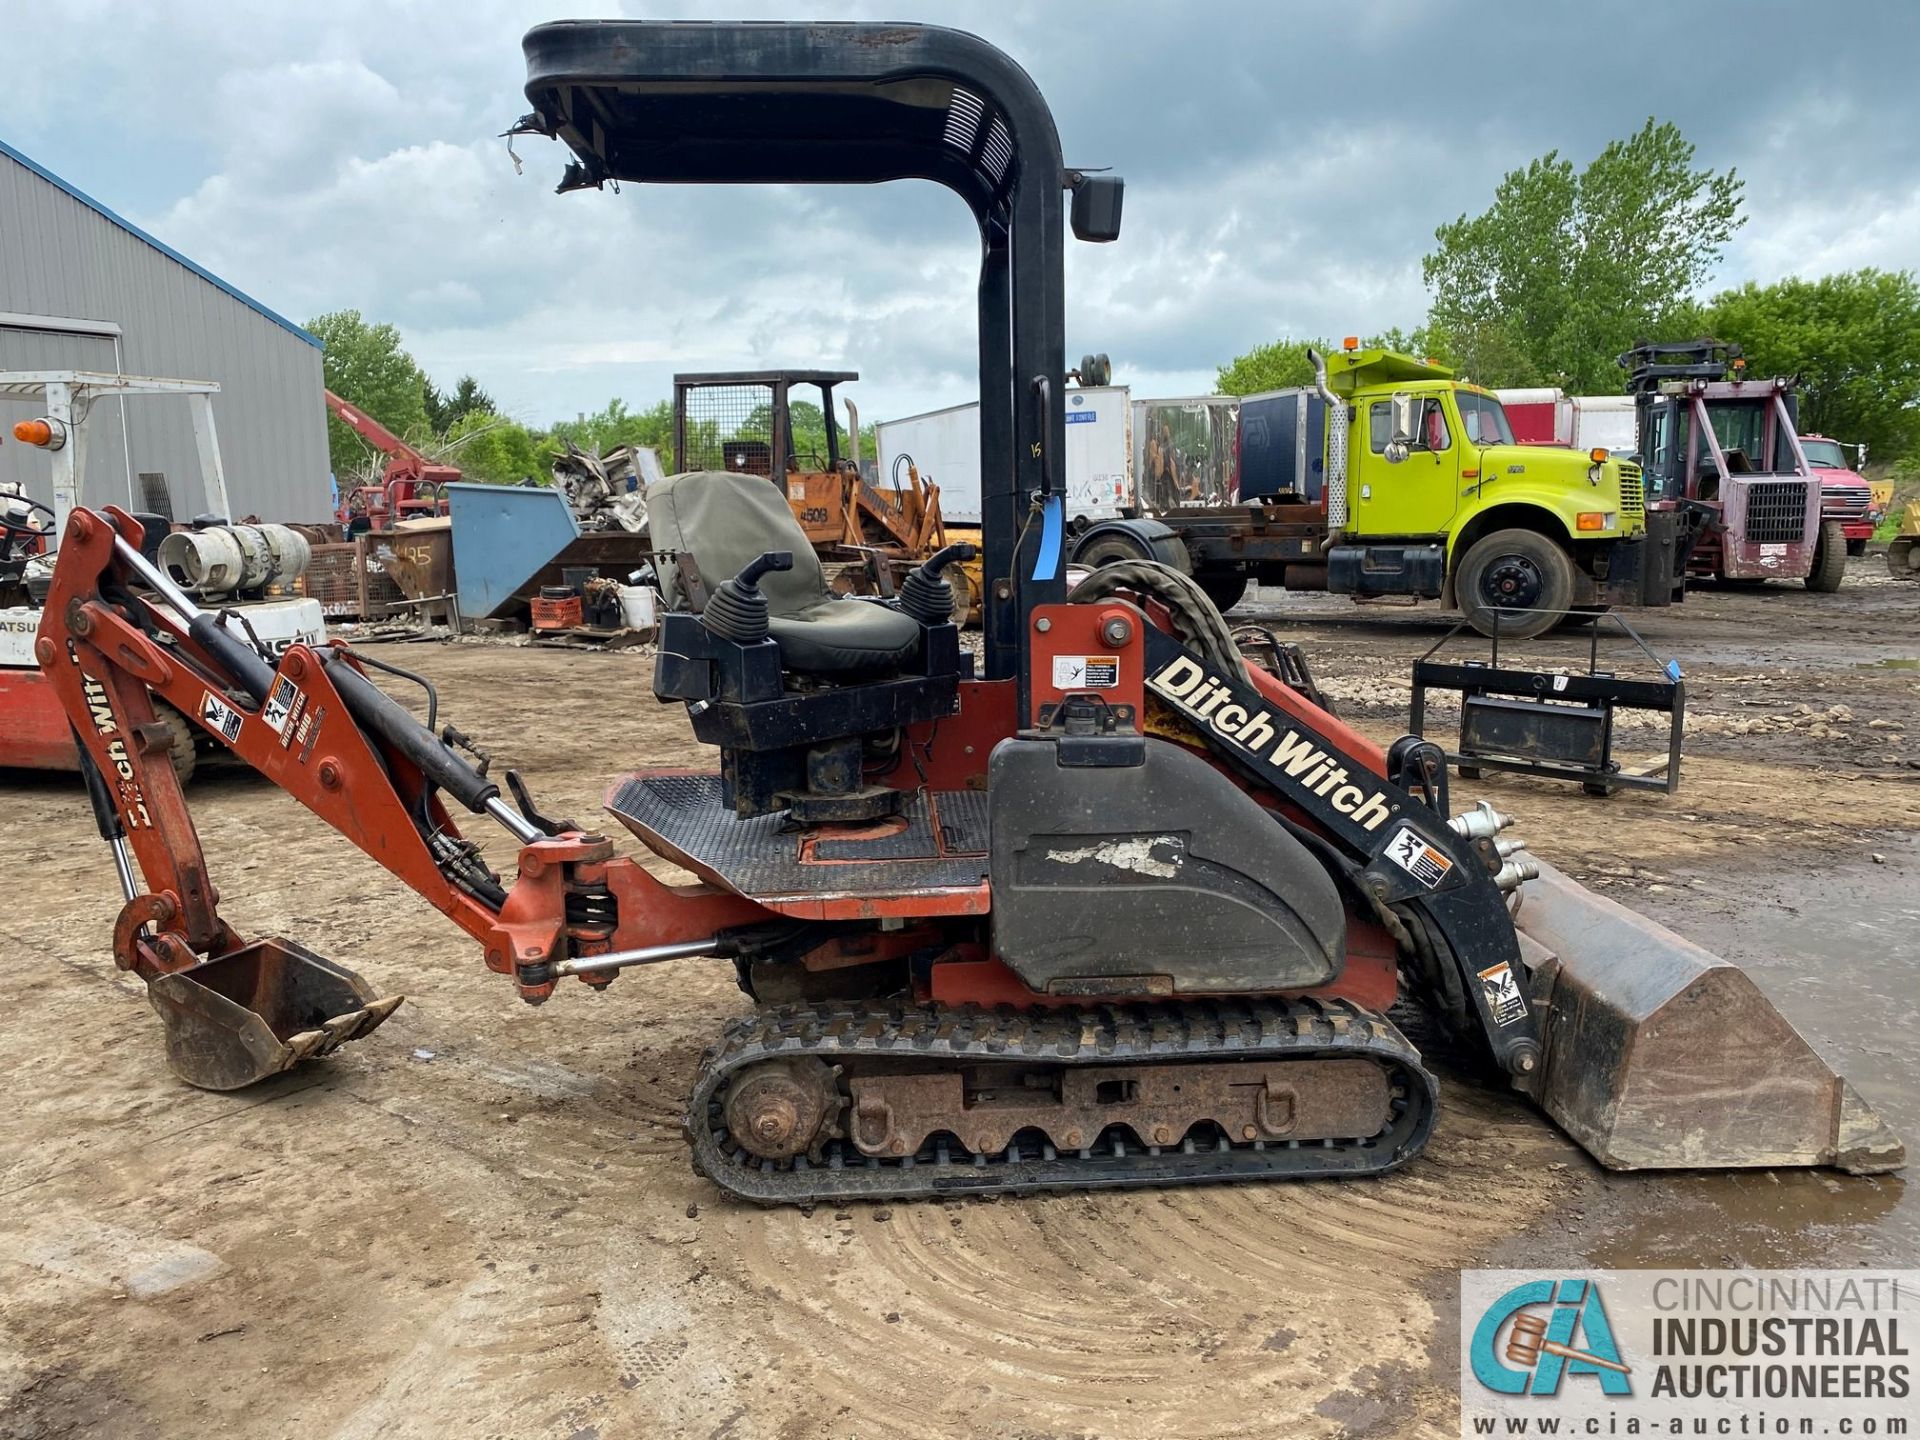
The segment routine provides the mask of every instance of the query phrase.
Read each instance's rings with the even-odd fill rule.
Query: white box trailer
[[[1636,449],[1636,421],[1634,397],[1628,394],[1584,396],[1568,396],[1558,389],[1501,389],[1494,392],[1506,411],[1517,441],[1524,443],[1559,444],[1583,451],[1599,447],[1623,455]]]
[[[1633,452],[1637,447],[1635,401],[1632,395],[1572,396],[1568,403],[1571,411],[1570,442],[1574,448],[1584,450],[1600,447],[1621,455]]]
[[[1065,465],[1068,516],[1096,519],[1117,517],[1132,500],[1132,408],[1127,387],[1071,388],[1066,395]],[[948,524],[977,525],[982,523],[978,403],[970,403],[876,424],[880,481],[890,483],[896,466],[910,457],[922,480],[939,486],[942,517]]]

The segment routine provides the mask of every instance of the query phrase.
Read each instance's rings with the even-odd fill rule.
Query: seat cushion
[[[690,552],[710,593],[765,551],[789,551],[795,559],[791,571],[764,574],[758,585],[775,615],[792,615],[830,595],[818,557],[794,517],[783,488],[763,476],[717,471],[681,473],[656,482],[647,488],[650,537],[656,552]],[[670,608],[685,609],[674,564],[665,560],[656,567],[663,594]]]
[[[821,675],[836,675],[899,667],[911,658],[920,642],[921,626],[908,615],[867,600],[850,598],[823,600],[794,614],[770,617],[769,632],[779,649],[783,666],[790,670]]]

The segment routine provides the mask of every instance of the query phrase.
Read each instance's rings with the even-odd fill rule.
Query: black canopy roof
[[[563,21],[537,27],[525,39],[528,97],[547,131],[564,139],[579,159],[568,186],[617,180],[707,183],[868,183],[907,178],[933,180],[957,191],[982,218],[1003,213],[1019,164],[1056,186],[1061,172],[1060,146],[1050,113],[1030,78],[1004,54],[975,36],[942,27],[861,23],[761,23]]]
[[[1063,491],[1064,474],[1043,475],[1042,455],[1064,452],[1064,187],[1068,182],[1052,115],[1031,79],[1010,58],[978,37],[937,26],[863,23],[565,21],[539,26],[524,39],[532,115],[517,128],[557,136],[573,151],[562,191],[608,182],[864,184],[915,178],[944,184],[969,203],[984,241],[978,292],[983,520],[989,593],[986,619],[988,675],[1021,677],[1024,705],[1024,620],[1033,604],[1064,596],[1057,544],[1029,549],[1022,564],[1032,575],[1014,574],[1015,544],[1035,493]]]

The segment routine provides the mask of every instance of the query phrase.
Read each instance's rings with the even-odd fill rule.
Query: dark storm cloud
[[[525,419],[546,420],[623,396],[639,404],[664,394],[673,370],[761,363],[858,367],[869,417],[954,402],[972,391],[974,239],[959,202],[930,186],[808,191],[651,190],[554,198],[557,147],[525,143],[519,178],[494,135],[521,109],[519,33],[561,9],[509,0],[426,8],[356,3],[247,12],[212,4],[137,8],[76,0],[37,38],[41,63],[11,77],[0,119],[6,137],[243,287],[295,317],[349,305],[399,324],[424,364],[444,382],[469,369]],[[727,13],[935,18],[986,35],[1030,70],[1055,110],[1069,164],[1111,165],[1127,176],[1126,234],[1116,246],[1070,246],[1068,350],[1107,349],[1124,379],[1159,392],[1204,388],[1218,363],[1277,334],[1343,334],[1417,322],[1425,308],[1418,264],[1438,224],[1485,207],[1500,174],[1556,147],[1579,164],[1653,115],[1679,122],[1706,162],[1746,176],[1748,221],[1722,266],[1722,281],[1920,262],[1920,109],[1910,76],[1920,48],[1920,6],[1903,3],[1651,7],[1644,4],[1026,5],[893,1],[884,5],[727,6]]]

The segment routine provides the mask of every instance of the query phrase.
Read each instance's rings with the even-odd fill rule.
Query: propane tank
[[[219,525],[171,533],[160,542],[159,563],[184,590],[204,597],[242,592],[268,592],[287,588],[308,568],[312,549],[305,538],[286,525]]]

